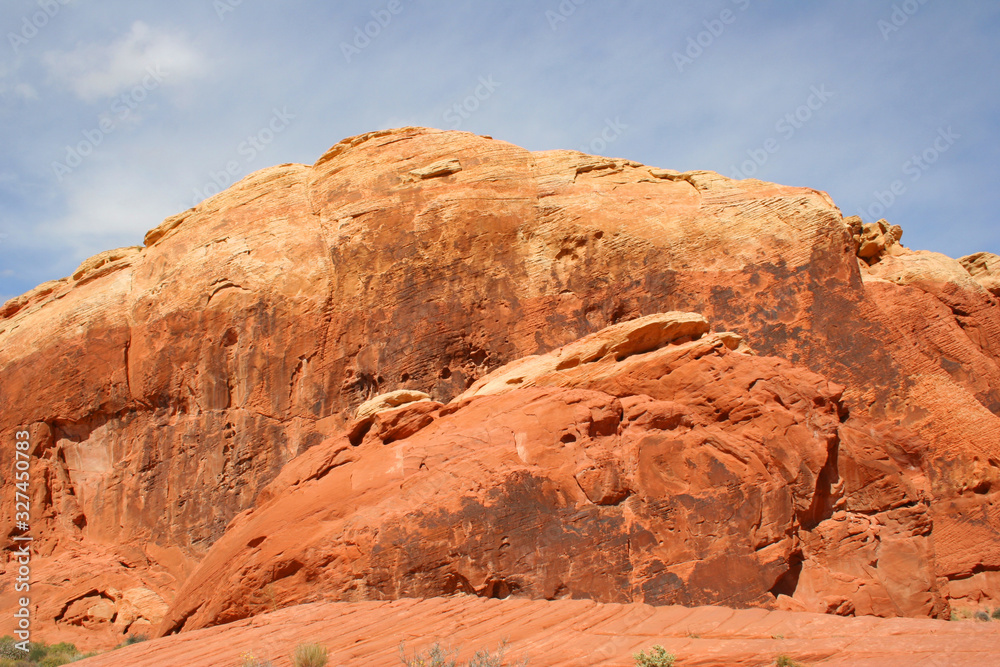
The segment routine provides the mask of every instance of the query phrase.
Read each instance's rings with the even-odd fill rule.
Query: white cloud
[[[151,69],[161,72],[166,83],[173,83],[201,72],[202,59],[195,49],[179,36],[155,30],[140,20],[133,24],[129,33],[111,44],[85,44],[69,52],[53,51],[44,54],[43,61],[53,79],[66,85],[82,100],[90,102],[103,98],[110,98],[143,81]]]
[[[38,100],[38,95],[34,87],[26,83],[19,83],[14,86],[13,91],[16,95],[28,100]]]
[[[75,264],[97,253],[114,247],[141,244],[146,231],[155,227],[166,217],[182,210],[161,187],[162,174],[130,168],[129,165],[103,162],[94,157],[96,163],[73,173],[64,187],[66,209],[63,215],[36,225],[39,238],[60,240],[64,245],[68,264]]]
[[[5,96],[12,95],[15,97],[27,100],[38,100],[38,95],[37,90],[30,84],[18,81],[18,73],[19,65],[15,64],[14,68],[2,63],[0,63],[0,95]]]

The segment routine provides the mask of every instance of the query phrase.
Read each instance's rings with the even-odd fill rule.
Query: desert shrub
[[[62,653],[74,655],[80,654],[79,652],[74,644],[67,642],[59,642],[61,643],[54,644],[49,647],[49,653]]]
[[[995,608],[992,614],[992,619],[996,620],[1000,620],[1000,607],[996,608]]]
[[[63,642],[49,646],[43,642],[30,642],[29,651],[25,652],[15,648],[16,640],[10,636],[5,636],[0,639],[0,667],[58,667],[82,658],[74,645]]]
[[[787,655],[780,655],[776,658],[775,663],[776,667],[803,667],[801,664],[793,660]]]
[[[75,661],[77,658],[76,654],[69,654],[60,653],[56,654],[50,654],[43,658],[37,663],[38,667],[60,667]]]
[[[30,642],[29,651],[25,652],[15,648],[16,640],[9,636],[0,637],[0,667],[58,667],[96,654],[81,655],[74,644],[64,642],[48,645],[43,642]]]
[[[251,652],[248,651],[240,655],[241,660],[240,667],[273,667],[273,663],[269,660],[258,658]]]
[[[422,653],[416,653],[407,657],[404,641],[399,644],[400,661],[407,667],[463,667],[457,660],[458,650],[451,650],[443,648],[440,643],[436,643]],[[506,639],[500,642],[495,653],[485,649],[478,650],[470,660],[464,664],[464,667],[525,667],[528,663],[528,659],[524,658],[517,663],[508,663],[506,657],[508,643]]]
[[[27,658],[28,662],[38,663],[44,658],[45,658],[49,651],[49,647],[43,642],[31,642]]]
[[[499,642],[495,655],[488,650],[481,650],[477,651],[469,662],[467,667],[507,667],[508,663],[504,660],[507,649],[508,641],[505,639]],[[523,667],[528,664],[528,658],[523,658],[520,662],[513,664],[512,667]]]
[[[401,642],[399,646],[400,659],[403,665],[407,667],[458,667],[456,658],[449,658],[449,653],[452,655],[457,655],[457,649],[450,652],[442,647],[440,643],[436,643],[422,653],[415,653],[411,656],[407,656],[405,648],[405,642]]]
[[[118,649],[142,642],[146,641],[150,638],[144,634],[137,634],[129,633],[121,643],[113,648]]]
[[[9,635],[0,637],[0,659],[8,659],[12,660],[21,657],[23,654],[14,647],[15,643],[15,639]]]
[[[317,644],[301,644],[296,647],[293,657],[293,663],[294,667],[325,667],[328,661],[328,650],[324,647]]]
[[[974,615],[975,619],[982,622],[986,622],[990,621],[990,615],[985,611],[977,611]]]
[[[650,650],[649,656],[643,651],[633,655],[636,667],[672,667],[676,659],[674,655],[667,653],[664,647],[655,644]]]

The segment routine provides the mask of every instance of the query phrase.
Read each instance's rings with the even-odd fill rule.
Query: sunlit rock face
[[[27,428],[33,445],[32,498],[40,624],[63,633],[117,642],[131,610],[101,621],[111,607],[127,609],[125,591],[144,588],[142,622],[153,625],[239,513],[254,508],[262,492],[295,457],[353,434],[359,451],[385,432],[423,438],[424,431],[376,419],[358,430],[354,412],[367,400],[401,389],[430,397],[397,409],[426,411],[417,421],[449,422],[436,412],[503,364],[546,353],[614,325],[659,313],[694,312],[719,332],[735,332],[762,360],[772,356],[839,386],[837,428],[808,435],[808,449],[837,433],[837,477],[828,464],[830,514],[793,512],[796,539],[778,558],[760,554],[753,587],[733,599],[742,604],[823,604],[840,613],[939,613],[939,597],[976,605],[1000,597],[1000,511],[995,500],[1000,483],[1000,326],[991,255],[955,260],[902,247],[898,227],[845,220],[825,193],[750,180],[734,181],[710,172],[678,172],[568,151],[530,152],[511,144],[465,133],[408,128],[347,138],[311,165],[284,165],[264,170],[150,231],[143,246],[106,252],[85,262],[70,278],[44,284],[0,308],[0,437],[11,443],[16,429]],[[829,546],[871,534],[884,590],[912,583],[905,593],[878,593],[860,605],[824,572],[851,571],[849,549]],[[625,491],[602,472],[573,471],[582,498],[551,496],[544,482],[532,492],[561,512],[579,500],[619,511],[640,494],[604,505]],[[805,481],[825,470],[816,453],[783,492],[793,508],[805,501]],[[4,534],[14,533],[13,495],[0,500]],[[377,595],[409,591],[385,571]],[[678,573],[677,600],[691,581],[711,581],[712,577]],[[851,506],[851,489],[869,489],[873,499]],[[850,522],[862,505],[873,518],[867,527]],[[13,449],[2,448],[2,470],[12,470]],[[14,606],[13,590],[2,590],[0,606]],[[604,385],[585,389],[626,401]],[[737,486],[757,483],[727,468]],[[900,537],[890,556],[883,532]],[[549,595],[541,584],[520,594]],[[493,393],[481,401],[516,400]],[[675,499],[669,483],[656,493]]]

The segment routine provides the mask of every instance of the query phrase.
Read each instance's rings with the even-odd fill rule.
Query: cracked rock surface
[[[266,576],[273,584],[254,598],[212,608],[219,619],[279,604],[284,585],[329,556],[329,577],[348,576],[335,594],[390,596],[440,587],[445,541],[465,539],[448,524],[467,498],[483,507],[548,507],[538,518],[585,551],[607,533],[611,558],[559,556],[546,566],[525,545],[480,543],[513,561],[475,560],[453,574],[454,589],[553,596],[773,605],[831,612],[921,615],[1000,604],[1000,332],[995,255],[954,259],[904,248],[899,227],[845,218],[824,192],[697,171],[681,172],[570,151],[537,152],[467,133],[403,127],[344,139],[312,165],[287,164],[265,169],[149,231],[142,246],[108,251],[87,260],[69,277],[46,283],[0,306],[0,440],[10,443],[19,429],[30,431],[37,632],[89,648],[119,644],[123,633],[161,625],[166,607],[185,616],[187,582],[247,512],[294,492],[290,474],[315,456],[314,486],[353,469],[351,484],[369,494],[365,474],[399,485],[403,473],[440,481],[447,504],[411,507],[429,527],[437,510],[447,526],[398,535],[440,536],[427,553],[389,545],[387,533],[364,537],[352,550],[289,560]],[[565,346],[622,323],[677,312],[695,314],[688,340],[648,350],[643,333],[610,356],[610,348],[570,353]],[[458,477],[443,477],[441,462],[423,469],[401,454],[439,429],[458,439],[465,427],[522,425],[535,438],[440,454]],[[681,364],[690,379],[665,396],[632,363],[710,344],[710,350]],[[522,374],[524,392],[482,392],[490,373],[521,359],[526,364],[560,348],[565,353],[547,373]],[[354,419],[362,403],[398,391],[426,398]],[[0,634],[9,633],[16,592],[0,587]],[[14,496],[0,498],[0,532],[13,535]],[[527,425],[522,409],[554,409],[552,425]],[[510,534],[526,539],[529,515],[504,519]],[[13,470],[13,448],[0,448],[0,471]],[[594,434],[584,428],[583,406],[594,411]],[[730,387],[724,377],[770,378]],[[374,569],[351,566],[363,551]],[[149,591],[126,605],[123,591]],[[6,559],[0,573],[7,582],[14,562]],[[643,451],[655,462],[635,467]],[[468,405],[456,397],[480,392]]]
[[[158,632],[165,634],[225,623],[268,611],[258,592],[271,589],[281,606],[317,601],[434,597],[462,593],[492,598],[591,599],[600,602],[750,606],[886,616],[939,616],[947,608],[934,573],[925,477],[908,466],[922,456],[915,443],[883,424],[846,416],[841,387],[784,360],[735,352],[697,314],[668,312],[615,325],[557,350],[500,368],[450,404],[420,401],[377,413],[378,425],[359,441],[344,434],[324,442],[288,464],[252,509],[238,516],[183,586]]]

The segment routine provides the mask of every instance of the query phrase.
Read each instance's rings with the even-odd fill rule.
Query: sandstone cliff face
[[[960,262],[977,281],[994,295],[1000,297],[1000,256],[990,253],[983,252],[960,258]]]
[[[605,330],[556,351],[503,366],[448,405],[420,400],[366,417],[367,431],[354,430],[316,447],[289,464],[259,498],[256,507],[238,516],[181,590],[160,631],[168,633],[228,622],[268,610],[266,591],[283,605],[315,601],[429,597],[460,592],[486,597],[587,598],[599,601],[763,606],[884,615],[938,615],[946,608],[935,578],[923,475],[904,469],[921,458],[902,440],[872,422],[847,418],[839,387],[786,361],[731,351],[740,341],[731,334],[706,334],[709,324],[695,314],[673,313],[643,317]]]
[[[0,310],[0,438],[27,426],[34,446],[33,528],[40,535],[39,586],[49,587],[41,614],[65,631],[79,606],[97,607],[87,623],[110,628],[103,599],[121,607],[114,593],[143,587],[167,604],[235,516],[248,508],[288,461],[322,442],[337,442],[359,404],[397,389],[421,391],[443,405],[501,364],[557,348],[612,324],[676,309],[703,314],[717,330],[737,331],[760,355],[782,357],[844,386],[841,402],[852,416],[875,423],[850,435],[850,421],[840,427],[841,450],[861,451],[891,476],[925,475],[929,489],[934,565],[941,593],[973,603],[1000,594],[1000,513],[995,500],[1000,477],[1000,322],[989,260],[958,263],[905,250],[892,226],[869,230],[846,221],[824,193],[754,181],[733,181],[709,172],[675,172],[567,151],[532,153],[510,144],[464,133],[409,128],[368,134],[342,141],[312,166],[285,165],[259,172],[148,233],[144,247],[112,251],[88,260],[72,277],[43,285]],[[815,587],[805,554],[811,549],[834,563],[841,557],[802,538],[801,588]],[[908,481],[900,509],[919,507],[920,484]],[[11,533],[9,498],[3,498],[0,530]],[[922,518],[911,516],[892,529],[917,531]],[[855,472],[860,489],[875,479],[862,464]]]

